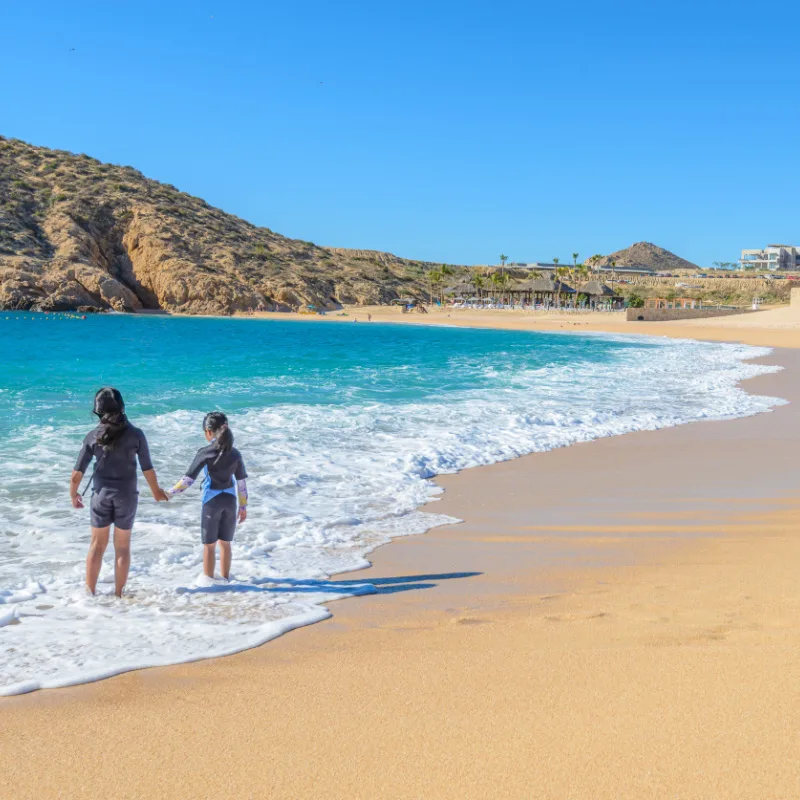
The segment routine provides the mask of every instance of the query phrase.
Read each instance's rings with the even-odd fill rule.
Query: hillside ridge
[[[657,271],[671,272],[700,269],[697,265],[667,250],[652,243],[643,241],[635,243],[628,247],[610,254],[597,260],[595,266],[600,267],[608,266],[612,260],[620,267],[648,267]]]
[[[227,213],[168,184],[150,179],[134,168],[103,163],[87,155],[35,146],[15,139],[0,138],[0,308],[58,310],[69,309],[135,311],[152,308],[191,314],[224,314],[252,310],[287,310],[308,305],[330,310],[345,304],[387,302],[401,296],[423,297],[426,293],[426,272],[440,265],[402,258],[384,252],[324,247],[283,236]]]

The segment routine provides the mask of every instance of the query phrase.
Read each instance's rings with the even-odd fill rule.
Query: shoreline
[[[363,323],[461,327],[502,330],[556,332],[582,332],[651,336],[749,344],[756,346],[800,348],[800,310],[783,306],[745,314],[714,318],[660,322],[628,322],[622,312],[537,312],[514,310],[433,310],[425,314],[401,314],[399,308],[383,306],[348,307],[342,312],[332,312],[322,315],[276,312],[262,312],[249,315],[235,315],[231,318],[337,323]],[[367,322],[368,315],[372,315],[372,322]]]
[[[800,309],[786,305],[722,317],[661,322],[629,322],[623,318],[624,312],[578,312],[503,310],[469,310],[433,309],[424,315],[415,313],[401,314],[398,306],[346,306],[341,311],[316,314],[293,312],[235,312],[230,315],[195,315],[148,309],[132,312],[108,312],[119,316],[188,319],[217,319],[295,321],[314,323],[364,323],[459,327],[482,329],[555,332],[584,332],[694,339],[704,341],[737,342],[758,346],[800,348]]]
[[[155,659],[138,663],[134,661],[105,669],[100,669],[80,677],[70,676],[51,680],[43,685],[35,681],[25,681],[10,685],[0,692],[0,703],[4,697],[13,697],[35,692],[59,690],[110,679],[127,673],[145,669],[159,669],[195,663],[210,658],[226,658],[251,649],[265,646],[276,639],[308,625],[313,625],[333,615],[326,607],[337,600],[350,599],[370,592],[355,591],[351,594],[329,599],[322,605],[313,606],[314,610],[276,621],[274,625],[279,631],[254,638],[240,647],[219,648],[211,654],[185,656],[180,660],[159,662]],[[659,428],[624,428],[613,431],[594,432],[590,438],[574,440],[568,443],[555,445],[552,449],[560,449],[607,438],[613,439],[650,430],[660,430],[695,423],[703,419],[693,419],[679,422],[671,421]],[[414,512],[426,512],[460,519],[459,510],[440,512],[437,504],[442,498],[438,497],[415,508]],[[448,471],[433,476],[428,482],[441,487],[443,480],[476,468],[474,465],[460,467],[456,472]],[[361,574],[365,567],[354,567],[331,573],[330,583],[356,573]],[[525,458],[533,452],[551,452],[547,450],[526,452],[503,456],[490,464],[513,462]],[[382,547],[404,538],[403,534],[387,535],[391,538],[362,553],[366,559]],[[413,323],[429,327],[442,326],[442,316],[434,316],[429,323],[427,317]],[[755,356],[748,357],[737,356],[736,361],[741,364],[762,362],[770,356]],[[430,527],[418,535],[426,535],[443,523],[430,521]],[[288,321],[303,321],[305,315],[294,315]],[[599,336],[610,335],[605,331],[589,331],[588,335],[595,334]],[[743,378],[736,383],[736,388],[741,389],[744,382],[753,378]],[[283,315],[273,315],[275,321],[283,321]],[[393,324],[388,320],[380,320],[376,324]],[[582,334],[587,331],[578,330],[564,332]],[[357,583],[370,583],[366,577]],[[483,328],[468,326],[474,331]],[[208,317],[212,319],[227,319],[224,317]],[[196,319],[190,316],[180,315],[184,318]],[[628,334],[635,338],[636,334]]]
[[[558,610],[554,616],[575,614],[567,608],[577,598],[591,606],[592,595],[580,595],[581,588],[604,575],[604,584],[618,585],[620,571],[645,571],[680,555],[687,549],[698,553],[711,542],[724,548],[725,530],[748,524],[728,508],[731,498],[720,493],[729,485],[710,490],[707,479],[701,488],[706,507],[694,508],[691,503],[679,512],[664,510],[663,504],[678,506],[685,502],[677,488],[663,485],[661,495],[643,503],[638,495],[625,514],[590,502],[592,497],[615,496],[622,490],[612,481],[601,493],[602,477],[595,475],[598,466],[613,463],[619,449],[639,459],[639,467],[650,466],[653,444],[641,444],[657,436],[660,459],[670,447],[680,452],[702,427],[713,441],[711,451],[722,447],[729,434],[719,434],[719,423],[706,421],[655,431],[646,431],[592,441],[436,478],[447,494],[426,509],[463,518],[464,524],[432,529],[422,536],[395,539],[372,554],[372,568],[358,572],[360,582],[387,580],[386,590],[355,603],[336,603],[333,620],[299,630],[259,648],[226,658],[130,673],[103,682],[0,699],[0,714],[28,742],[21,752],[4,744],[0,750],[20,790],[47,794],[46,777],[33,784],[13,766],[42,754],[28,726],[45,725],[39,747],[51,747],[67,759],[49,726],[55,723],[58,730],[77,733],[70,715],[96,726],[98,722],[91,709],[113,709],[115,722],[110,728],[103,719],[104,734],[114,738],[116,726],[123,718],[129,725],[139,703],[146,707],[147,718],[167,736],[189,724],[181,720],[180,709],[195,709],[200,696],[229,670],[256,692],[266,692],[284,711],[283,720],[294,715],[309,722],[309,707],[319,708],[320,699],[307,684],[305,696],[286,696],[267,685],[274,670],[291,683],[293,665],[299,657],[304,668],[293,680],[320,679],[338,656],[344,671],[336,674],[349,701],[326,707],[330,730],[343,726],[369,752],[371,744],[348,727],[353,715],[371,720],[373,734],[380,721],[368,709],[354,708],[353,677],[360,674],[359,658],[364,656],[388,670],[392,667],[381,657],[391,652],[413,673],[413,655],[420,649],[448,674],[453,669],[468,683],[480,677],[456,656],[466,646],[479,661],[494,646],[505,646],[494,636],[497,629],[508,629],[517,648],[523,645],[517,634],[535,617],[535,633],[541,646],[551,612],[542,617],[538,612]],[[254,760],[239,763],[249,774],[236,776],[241,791],[256,792],[256,785],[287,797],[312,797],[311,777],[319,776],[331,796],[374,796],[380,790],[361,769],[344,778],[334,763],[327,770],[315,766],[311,776],[277,768],[280,778],[257,765],[256,752],[274,754],[282,748],[269,740],[269,725],[247,709],[248,690],[238,690],[232,704],[257,728],[264,724],[263,736],[252,732],[247,751]],[[406,757],[419,757],[435,777],[452,779],[463,792],[447,794],[446,785],[437,783],[437,793],[417,796],[457,797],[482,796],[477,788],[487,786],[472,772],[465,758],[456,757],[446,748],[446,731],[436,729],[436,751],[443,760],[441,770],[426,757],[405,745]],[[795,375],[800,372],[800,356],[789,351],[776,351],[765,360],[785,362],[785,372],[748,379],[747,391],[787,397],[797,404],[800,394]],[[765,474],[764,485],[750,489],[752,503],[769,507],[769,514],[779,514],[782,506],[795,504],[788,472],[779,479]],[[373,700],[372,712],[398,713],[392,685],[378,676],[377,682],[390,697],[360,686]],[[193,779],[188,763],[208,780],[213,777],[181,746],[179,761],[167,760],[184,783]],[[754,427],[743,423],[791,414],[792,405],[777,407],[767,414],[724,421],[721,426]],[[134,750],[122,759],[132,769],[141,765],[147,742],[136,739]],[[314,734],[313,748],[335,759],[338,746]],[[567,475],[577,476],[582,489],[578,500],[559,483]],[[496,765],[505,757],[479,736],[487,760]],[[463,782],[463,777],[442,766],[456,763],[475,779],[474,787]],[[465,736],[470,739],[483,719],[467,715]],[[309,731],[289,724],[291,739],[297,747]],[[457,709],[434,704],[443,718],[461,717]],[[563,547],[567,538],[571,549],[577,547],[582,555],[575,564]],[[105,785],[103,775],[89,771],[97,793]],[[390,771],[396,780],[411,778],[393,763]],[[391,588],[412,583],[427,590],[395,591]],[[421,709],[410,718],[424,730],[425,718]],[[467,692],[472,701],[489,714],[479,695]],[[626,515],[639,515],[633,536]],[[687,536],[687,520],[695,519],[694,538]],[[411,768],[418,791],[424,775]],[[443,676],[434,668],[428,679],[437,684]],[[529,785],[538,778],[527,770],[522,771]],[[192,714],[194,729],[208,723]],[[775,461],[775,452],[761,454],[762,461]],[[397,635],[414,640],[410,647],[397,641]],[[225,715],[221,697],[211,705]],[[70,781],[57,766],[54,770],[60,781]],[[606,620],[604,610],[585,618]],[[569,641],[559,641],[564,653],[571,652]],[[453,702],[453,686],[441,687]],[[413,691],[405,700],[417,710]],[[531,474],[538,474],[533,490],[528,486]],[[536,524],[530,525],[531,508],[536,508]],[[393,761],[388,749],[380,751],[383,758]],[[581,797],[618,796],[599,792]],[[591,506],[592,524],[587,521],[587,505]],[[628,483],[636,479],[636,470],[627,475]],[[523,796],[512,791],[494,796]],[[434,656],[449,653],[444,663]],[[393,672],[394,680],[402,680],[404,675]],[[559,751],[551,756],[557,760],[565,754]],[[515,550],[512,559],[503,551]],[[707,464],[701,471],[709,479]],[[763,431],[753,438],[763,440]],[[357,754],[344,747],[352,758]],[[159,781],[170,780],[162,773]],[[770,473],[768,462],[762,468]]]

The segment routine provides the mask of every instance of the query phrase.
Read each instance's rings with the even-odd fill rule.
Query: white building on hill
[[[742,249],[739,264],[741,269],[753,269],[757,271],[778,270],[791,270],[800,269],[800,247],[796,246],[779,244],[772,244],[763,249]]]

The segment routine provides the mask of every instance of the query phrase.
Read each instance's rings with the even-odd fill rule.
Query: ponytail
[[[119,391],[111,387],[103,387],[95,395],[93,412],[100,420],[100,429],[96,437],[96,442],[107,452],[113,450],[128,423],[124,410],[124,401]]]
[[[215,435],[214,447],[219,451],[215,463],[219,460],[223,453],[230,451],[233,447],[234,439],[233,435],[228,425],[228,420],[225,414],[221,412],[211,412],[205,415],[203,422],[203,429]]]

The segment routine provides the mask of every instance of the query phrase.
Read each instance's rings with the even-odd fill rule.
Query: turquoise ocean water
[[[79,320],[57,315],[0,313],[3,368],[0,377],[0,465],[0,692],[11,693],[90,680],[141,666],[171,663],[237,651],[328,615],[324,604],[344,590],[326,582],[332,574],[364,567],[369,550],[395,536],[417,534],[448,519],[416,510],[438,491],[427,477],[581,441],[708,418],[736,417],[767,410],[778,401],[748,395],[736,382],[769,369],[743,360],[767,351],[735,345],[587,335],[531,333],[392,325],[106,315]],[[89,412],[95,390],[109,384],[122,390],[131,420],[146,431],[162,485],[177,481],[202,443],[201,420],[207,410],[224,409],[249,468],[250,520],[237,532],[232,583],[202,581],[198,530],[199,491],[192,491],[168,504],[154,504],[142,481],[128,598],[114,600],[111,568],[104,569],[98,598],[86,598],[82,590],[89,513],[71,510],[66,485],[81,439],[94,424]],[[374,589],[355,580],[344,591],[356,595]]]

